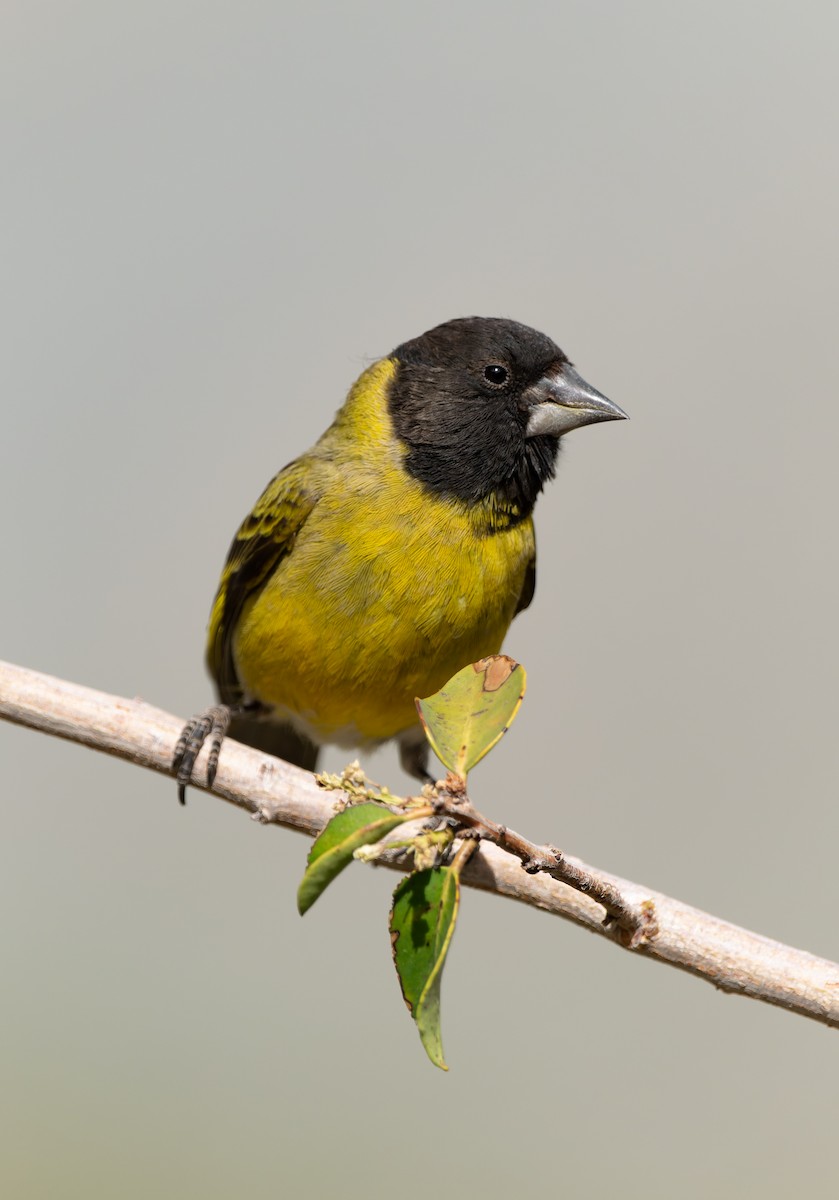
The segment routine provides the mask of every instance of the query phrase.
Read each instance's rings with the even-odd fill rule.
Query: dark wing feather
[[[528,562],[522,586],[522,590],[517,605],[514,616],[527,608],[530,604],[535,594],[536,578],[536,559],[535,552],[533,558]]]
[[[243,690],[236,672],[233,650],[234,636],[244,605],[258,593],[282,561],[293,549],[297,537],[317,500],[316,490],[312,486],[312,462],[305,457],[290,463],[272,480],[237,533],[230,548],[210,618],[206,656],[208,668],[216,682],[221,703],[233,706],[242,704]]]

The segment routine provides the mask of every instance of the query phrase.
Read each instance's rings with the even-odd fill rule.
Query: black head
[[[595,421],[626,416],[579,377],[562,351],[547,335],[508,319],[471,317],[449,321],[400,346],[390,355],[399,365],[389,401],[394,428],[407,447],[406,468],[435,491],[472,503],[493,496],[522,516],[529,514],[544,483],[554,475],[560,436],[572,428]]]

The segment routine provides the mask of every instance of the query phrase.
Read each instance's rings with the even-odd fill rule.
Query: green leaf
[[[395,890],[390,925],[394,961],[405,1001],[416,1023],[424,1047],[432,1063],[444,1070],[448,1069],[443,1057],[440,1024],[440,990],[442,970],[455,927],[460,898],[458,871],[449,867],[438,867],[415,872],[400,883]]]
[[[416,700],[417,709],[428,740],[437,756],[448,769],[464,780],[467,774],[503,736],[516,716],[525,692],[526,676],[524,668],[506,655],[495,655],[483,659],[466,667],[449,680],[440,691],[428,698]]]
[[[309,853],[306,870],[299,886],[297,899],[299,913],[303,915],[332,881],[351,861],[355,850],[362,846],[378,842],[388,833],[402,823],[413,818],[412,813],[398,814],[376,803],[363,803],[348,807],[331,819],[314,842]]]

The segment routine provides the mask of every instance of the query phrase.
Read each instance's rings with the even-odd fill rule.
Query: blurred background
[[[206,617],[231,535],[270,476],[320,435],[363,365],[437,322],[462,314],[508,315],[552,334],[588,380],[629,411],[632,421],[573,433],[536,515],[541,564],[536,599],[505,645],[529,669],[529,693],[515,729],[471,779],[477,804],[521,832],[765,934],[837,959],[837,680],[839,369],[835,338],[839,243],[837,8],[829,3],[401,3],[11,2],[0,15],[0,134],[3,157],[0,533],[3,546],[0,657],[188,716],[211,699],[202,661]],[[811,1021],[719,993],[687,975],[632,957],[566,923],[489,896],[467,892],[442,992],[448,1077],[428,1064],[393,977],[385,918],[394,877],[357,866],[300,922],[293,902],[307,843],[195,792],[182,811],[172,781],[11,726],[1,727],[4,827],[0,855],[4,972],[0,1054],[1,1192],[16,1197],[425,1196],[428,1187],[491,1198],[550,1188],[639,1197],[835,1195],[836,1037]],[[407,787],[391,749],[367,761],[373,777]]]

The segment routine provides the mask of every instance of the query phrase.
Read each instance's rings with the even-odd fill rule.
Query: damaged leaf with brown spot
[[[461,780],[495,746],[514,720],[522,701],[526,685],[526,672],[522,666],[506,655],[492,655],[468,666],[450,679],[439,692],[428,698],[416,700],[417,709],[429,743],[441,762]]]

